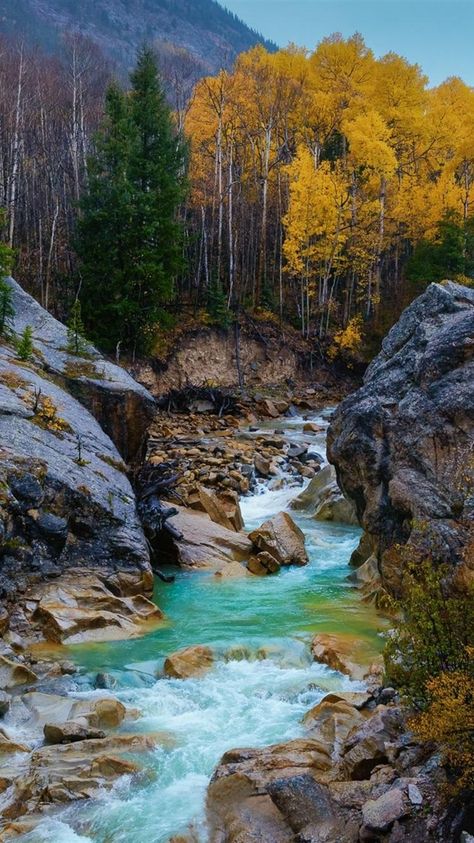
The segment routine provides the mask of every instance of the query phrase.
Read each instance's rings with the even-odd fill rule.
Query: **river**
[[[144,638],[70,648],[68,654],[81,668],[82,694],[90,696],[94,678],[100,670],[112,674],[118,683],[114,693],[127,705],[140,709],[140,719],[126,725],[129,731],[168,734],[170,744],[153,752],[152,767],[138,782],[124,778],[98,802],[77,804],[46,820],[22,839],[31,843],[166,843],[173,834],[186,833],[191,825],[199,841],[206,841],[204,822],[205,793],[209,778],[224,751],[237,746],[256,747],[291,739],[303,734],[302,715],[328,691],[360,688],[359,684],[311,660],[309,644],[317,632],[337,632],[352,636],[363,659],[380,650],[379,620],[348,582],[348,560],[360,537],[358,528],[314,521],[307,513],[291,512],[305,534],[310,561],[307,567],[285,569],[276,576],[221,580],[208,573],[178,572],[174,584],[157,583],[155,598],[167,617],[164,625]],[[201,678],[184,680],[158,678],[165,658],[172,651],[195,644],[210,644],[215,654],[214,668]],[[246,528],[250,529],[286,507],[302,488],[293,484],[274,491],[262,484],[256,492],[241,501]],[[302,438],[302,418],[270,423],[296,442]],[[310,420],[327,427],[329,413],[312,415]],[[324,452],[324,434],[315,438],[317,450]]]

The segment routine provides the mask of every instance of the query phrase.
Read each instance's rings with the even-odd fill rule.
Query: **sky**
[[[239,15],[245,22],[282,47],[291,42],[313,49],[318,41],[334,32],[340,32],[345,38],[357,31],[362,34],[368,46],[379,56],[391,51],[398,53],[413,63],[419,63],[434,86],[450,76],[461,76],[467,84],[474,85],[474,0],[222,0],[222,4]]]

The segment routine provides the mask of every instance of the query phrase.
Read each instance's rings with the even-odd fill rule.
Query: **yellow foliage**
[[[418,738],[423,741],[434,741],[442,747],[445,761],[457,774],[457,788],[474,788],[474,679],[472,673],[458,671],[449,673],[443,673],[428,681],[427,690],[430,701],[427,709],[412,718],[409,724]]]
[[[349,322],[345,329],[336,332],[333,338],[332,343],[328,351],[328,355],[332,360],[339,356],[344,352],[351,354],[357,353],[361,346],[363,337],[362,328],[362,317],[356,314]]]
[[[37,407],[35,411],[34,421],[40,426],[54,433],[60,433],[72,430],[67,421],[58,415],[58,409],[50,397],[44,396],[39,399]]]

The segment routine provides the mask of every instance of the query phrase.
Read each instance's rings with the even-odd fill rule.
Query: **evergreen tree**
[[[207,311],[214,324],[222,328],[227,328],[230,324],[232,320],[232,315],[229,310],[227,304],[227,298],[221,283],[216,280],[212,280],[209,286],[207,304]]]
[[[81,305],[79,299],[76,298],[71,310],[67,328],[67,350],[73,354],[83,354],[87,352],[88,348],[85,336],[83,323],[81,313]]]
[[[16,345],[16,349],[18,358],[23,361],[29,361],[33,355],[33,344],[32,340],[33,336],[32,326],[27,325],[21,335],[17,340]]]
[[[124,94],[115,85],[109,89],[106,104],[106,118],[97,141],[97,153],[91,164],[89,193],[83,201],[77,248],[81,262],[83,315],[90,333],[100,345],[111,350],[119,343],[131,350],[146,350],[154,324],[164,319],[163,307],[172,297],[174,279],[180,267],[182,229],[177,217],[177,209],[184,193],[184,147],[175,132],[172,117],[161,86],[155,58],[148,48],[140,50],[136,69],[131,77],[132,87],[130,94]]]
[[[471,218],[465,221],[461,220],[458,214],[447,212],[437,226],[436,237],[432,241],[422,240],[416,247],[409,261],[407,269],[407,278],[414,286],[416,293],[421,292],[430,282],[437,282],[447,279],[454,280],[458,276],[474,277],[474,220]]]
[[[13,255],[12,250],[4,243],[0,241],[0,336],[5,336],[11,326],[11,321],[14,316],[14,309],[12,301],[12,290],[5,280],[5,276],[10,272],[12,263]],[[5,214],[3,210],[0,210],[0,227],[4,225],[5,219]]]
[[[11,321],[14,316],[14,309],[12,301],[12,289],[6,282],[4,279],[0,279],[0,336],[6,336],[11,326]]]

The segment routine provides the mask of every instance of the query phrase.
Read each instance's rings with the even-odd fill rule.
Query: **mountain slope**
[[[133,64],[137,48],[145,41],[156,45],[160,53],[169,55],[176,48],[184,49],[202,73],[216,72],[220,67],[230,65],[237,54],[260,42],[271,49],[275,47],[214,0],[79,0],[3,0],[0,18],[0,31],[25,39],[30,44],[37,44],[54,52],[60,44],[61,33],[69,31],[79,32],[97,43],[107,57],[111,58],[121,71],[128,71]]]

